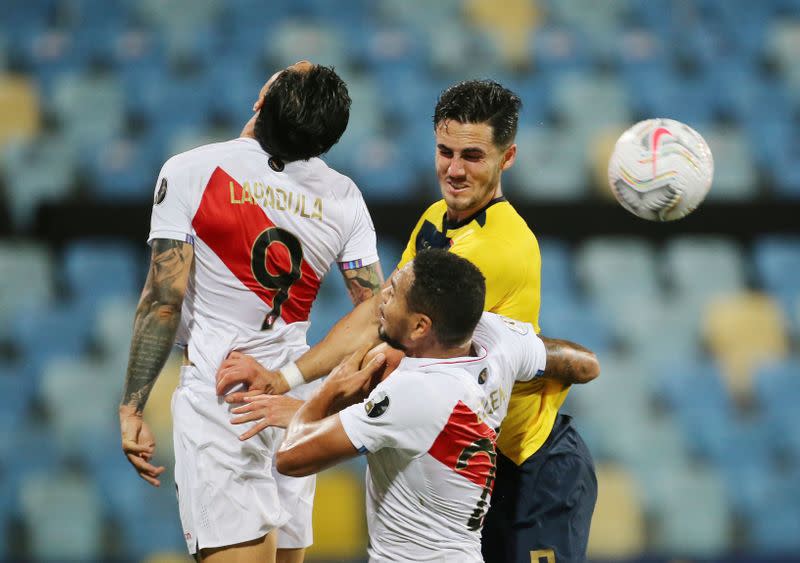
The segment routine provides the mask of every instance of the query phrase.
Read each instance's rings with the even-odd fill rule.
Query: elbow
[[[303,466],[291,450],[279,450],[276,455],[275,460],[275,465],[278,472],[283,475],[293,477],[302,477],[310,475],[314,472],[308,470],[308,468]]]
[[[576,383],[581,384],[589,383],[600,376],[600,364],[595,354],[591,352],[585,352],[582,364],[582,368],[576,378]]]

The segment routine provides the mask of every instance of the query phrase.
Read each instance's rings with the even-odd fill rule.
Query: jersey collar
[[[454,230],[462,227],[468,224],[474,220],[478,222],[479,226],[483,227],[485,225],[486,217],[486,210],[490,207],[498,203],[506,201],[504,195],[491,200],[482,208],[474,214],[460,221],[454,222],[450,222],[447,217],[447,212],[445,211],[443,219],[443,227],[442,232],[445,233],[449,230]]]

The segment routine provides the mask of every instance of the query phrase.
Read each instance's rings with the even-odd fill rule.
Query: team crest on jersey
[[[390,401],[388,396],[384,391],[379,391],[374,398],[369,400],[365,405],[365,408],[368,418],[377,418],[384,414],[388,409]]]
[[[502,320],[509,329],[522,335],[528,334],[528,326],[526,323],[522,323],[504,316],[499,316]]]
[[[166,197],[167,191],[168,182],[166,178],[162,178],[159,188],[155,196],[154,200],[154,204],[157,205],[162,203]]]

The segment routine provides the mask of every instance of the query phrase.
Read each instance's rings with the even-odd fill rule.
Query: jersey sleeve
[[[148,245],[155,239],[169,239],[192,242],[192,207],[190,199],[191,193],[190,181],[186,170],[180,168],[176,163],[175,159],[170,159],[165,163],[160,172],[156,183],[151,218],[151,227],[148,239]]]
[[[361,453],[374,452],[384,448],[394,448],[403,449],[418,454],[428,450],[446,421],[446,417],[440,417],[436,407],[440,401],[419,401],[420,396],[426,396],[420,390],[426,386],[421,374],[398,371],[377,386],[364,402],[350,406],[339,413],[343,428],[353,444]]]
[[[492,330],[496,332],[496,337],[506,352],[512,373],[514,373],[516,381],[528,381],[543,374],[546,366],[547,353],[544,343],[536,333],[533,326],[528,323],[519,321],[500,315],[485,315],[493,325]]]
[[[342,263],[354,262],[361,263],[352,267],[371,264],[379,260],[376,244],[376,235],[375,228],[365,202],[359,191],[353,186],[354,195],[352,203],[355,209],[353,226],[341,252],[337,258],[337,262]]]

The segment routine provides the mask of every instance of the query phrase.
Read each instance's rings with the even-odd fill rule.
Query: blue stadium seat
[[[588,68],[591,62],[591,57],[580,34],[566,27],[544,27],[537,30],[532,36],[530,48],[533,56],[535,68],[546,74],[571,70],[584,70]]]
[[[25,424],[34,400],[36,383],[28,367],[20,362],[10,362],[0,361],[0,434],[8,436],[17,430],[21,425]]]
[[[759,238],[755,243],[753,258],[758,281],[764,288],[780,298],[792,297],[800,294],[800,237],[787,237],[772,236]]]
[[[71,194],[78,167],[78,155],[76,149],[59,136],[49,134],[25,143],[15,143],[7,147],[2,156],[6,187],[6,200],[14,223],[19,227],[25,228],[32,221],[36,207],[43,202],[61,200]]]
[[[664,271],[677,298],[688,302],[695,306],[701,305],[712,296],[723,293],[740,292],[746,285],[746,270],[742,250],[734,241],[721,237],[699,236],[684,236],[671,239],[665,248],[663,261]],[[715,272],[713,276],[699,275],[705,271]]]
[[[708,201],[743,201],[750,200],[758,196],[759,189],[757,171],[755,159],[750,150],[749,144],[743,131],[737,127],[726,127],[706,130],[703,135],[706,140],[713,155],[714,163],[714,175],[712,188],[708,195]]]
[[[102,199],[115,202],[128,201],[148,201],[152,195],[153,185],[160,166],[161,153],[156,157],[152,150],[148,150],[147,140],[137,140],[129,138],[117,138],[104,144],[104,146],[93,153],[88,164],[89,181],[92,192]]]
[[[673,413],[681,427],[690,452],[697,457],[714,461],[721,459],[728,453],[727,446],[730,431],[734,424],[734,415],[731,401],[718,368],[709,361],[677,363],[659,370],[657,374],[656,396]]]
[[[54,307],[42,306],[23,307],[17,310],[13,316],[9,335],[11,343],[21,354],[22,359],[36,372],[52,358],[59,356],[75,356],[83,353],[87,346],[92,325],[90,312],[83,308],[73,305],[59,305]]]
[[[660,553],[679,553],[683,556],[703,558],[715,556],[725,550],[731,541],[732,523],[723,485],[718,475],[707,467],[666,466],[660,471],[661,485],[666,492],[658,508],[654,527],[653,548]]]
[[[569,301],[559,302],[552,300],[548,302],[543,302],[540,314],[540,325],[544,334],[551,334],[555,337],[568,339],[582,344],[599,354],[607,351],[613,346],[613,333],[609,327],[606,319],[591,302]]]
[[[766,440],[774,453],[789,457],[800,465],[800,437],[797,432],[787,430],[796,427],[800,422],[800,413],[797,408],[800,397],[800,358],[793,359],[766,365],[757,370],[754,380],[754,394],[765,429]]]
[[[81,476],[67,473],[55,474],[33,474],[25,479],[20,492],[20,501],[27,530],[30,535],[31,555],[39,559],[84,560],[101,558],[102,524],[99,499],[91,483]]]
[[[12,315],[14,310],[19,307],[40,304],[45,305],[51,302],[54,294],[52,257],[49,250],[43,245],[20,241],[0,243],[0,321],[0,339],[7,338],[11,325],[8,320]]]
[[[574,274],[572,270],[572,259],[571,252],[567,244],[560,240],[549,238],[540,238],[539,242],[541,257],[541,283],[542,301],[546,303],[551,297],[563,300],[574,299],[575,291]]]
[[[66,249],[63,258],[63,271],[66,288],[78,303],[97,303],[105,299],[118,297],[129,298],[135,297],[142,287],[147,267],[146,259],[127,243],[92,240],[82,240],[71,243]]]
[[[8,508],[16,514],[19,510],[18,497],[23,481],[30,476],[36,474],[55,474],[64,461],[57,447],[52,434],[52,429],[45,425],[40,420],[28,418],[14,433],[0,439],[0,465],[3,469],[3,483],[9,486],[14,493],[12,499],[12,505]]]
[[[758,498],[756,506],[745,516],[749,531],[749,547],[753,552],[771,556],[791,556],[800,552],[800,536],[797,532],[800,527],[800,473],[799,465],[785,469],[772,471],[769,477],[766,492]]]

